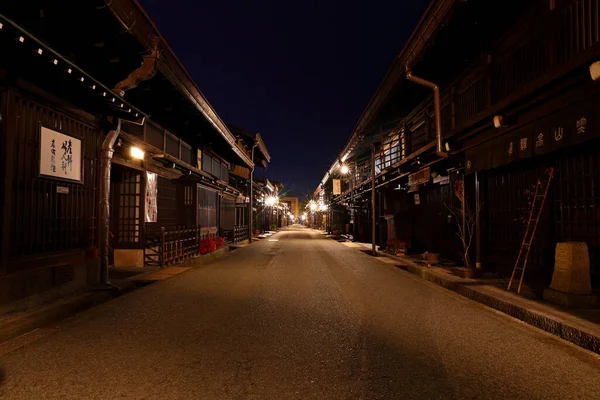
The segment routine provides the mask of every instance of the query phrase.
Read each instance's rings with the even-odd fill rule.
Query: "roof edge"
[[[235,138],[202,93],[196,83],[160,32],[153,21],[141,5],[138,0],[115,0],[105,5],[126,29],[131,34],[146,47],[150,48],[151,33],[160,38],[163,53],[159,61],[159,69],[204,116],[227,142],[239,158],[249,167],[254,167],[253,161],[237,147]],[[140,25],[140,18],[135,17],[141,17],[146,25],[144,30]],[[130,22],[129,27],[126,21]]]

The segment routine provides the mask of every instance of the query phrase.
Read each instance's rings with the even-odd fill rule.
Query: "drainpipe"
[[[100,157],[100,171],[99,194],[100,199],[99,204],[99,236],[100,258],[100,283],[103,285],[110,285],[108,272],[108,268],[110,216],[110,193],[111,163],[114,151],[113,147],[121,131],[121,119],[118,119],[116,130],[110,130],[103,142]]]
[[[252,147],[251,152],[252,157],[251,161],[253,166],[252,167],[250,175],[250,191],[249,214],[249,222],[248,220],[249,226],[249,243],[252,243],[253,225],[253,176],[255,167],[254,160],[254,151],[258,144],[256,140]]]
[[[406,66],[406,78],[410,81],[431,89],[433,89],[435,118],[436,134],[437,145],[436,148],[436,153],[439,157],[444,158],[448,158],[448,154],[443,150],[442,141],[441,107],[440,102],[439,87],[434,83],[412,75],[412,71]]]

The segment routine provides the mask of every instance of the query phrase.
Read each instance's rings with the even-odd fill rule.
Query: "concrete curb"
[[[525,305],[520,305],[473,287],[464,283],[465,279],[454,277],[445,277],[438,273],[430,271],[426,268],[417,265],[408,260],[397,260],[401,268],[426,280],[436,284],[474,301],[511,316],[535,327],[557,336],[587,350],[600,354],[600,326],[598,333],[589,331],[584,327],[576,326],[555,316],[546,314],[539,310],[530,309]],[[482,284],[484,280],[467,280],[471,284]],[[384,252],[379,254],[387,256]]]
[[[68,317],[110,300],[116,296],[110,291],[96,291],[75,297],[52,303],[48,305],[37,308],[35,310],[18,315],[12,318],[7,318],[4,322],[0,324],[0,343],[4,342],[26,333],[54,322]]]

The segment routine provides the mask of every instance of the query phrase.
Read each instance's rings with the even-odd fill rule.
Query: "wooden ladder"
[[[508,285],[507,290],[510,290],[517,271],[520,271],[519,284],[518,283],[517,293],[520,293],[521,288],[529,256],[530,251],[536,231],[538,223],[544,207],[550,185],[554,175],[554,168],[550,168],[545,171],[543,178],[538,179],[536,186],[535,193],[531,203],[531,207],[525,233],[515,265]]]

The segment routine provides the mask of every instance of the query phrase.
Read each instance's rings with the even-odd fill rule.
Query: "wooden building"
[[[598,108],[600,104],[600,87],[595,66],[600,59],[600,10],[598,0],[455,1],[433,0],[367,106],[348,141],[316,190],[315,197],[323,192],[335,208],[349,211],[334,213],[333,226],[353,232],[359,240],[370,241],[371,149],[373,144],[376,194],[376,241],[384,247],[390,238],[400,239],[415,253],[430,251],[461,264],[461,247],[456,235],[458,222],[449,209],[460,205],[455,189],[463,185],[467,205],[472,210],[480,209],[472,250],[472,259],[488,271],[506,276],[514,264],[524,233],[523,217],[528,211],[529,191],[551,166],[556,172],[532,250],[526,280],[541,287],[548,284],[552,273],[555,243],[566,241],[584,241],[589,245],[594,285],[598,287],[600,268],[600,213],[596,191],[600,174]],[[333,194],[333,179],[341,180],[341,194]],[[344,176],[340,172],[341,166],[349,167],[350,173]],[[434,97],[436,89],[439,94],[439,103]]]
[[[202,238],[221,236],[230,241],[240,241],[248,238],[248,177],[238,171],[255,168],[246,144],[238,140],[208,102],[138,2],[134,0],[44,2],[7,0],[0,4],[0,127],[3,140],[0,177],[4,190],[0,199],[3,215],[0,233],[0,304],[35,296],[46,300],[99,282],[98,250],[103,223],[101,219],[103,179],[110,177],[110,219],[106,221],[110,232],[109,255],[111,264],[126,266],[163,265],[197,255]],[[117,138],[108,149],[107,138],[115,132]],[[109,154],[108,170],[102,168]]]

